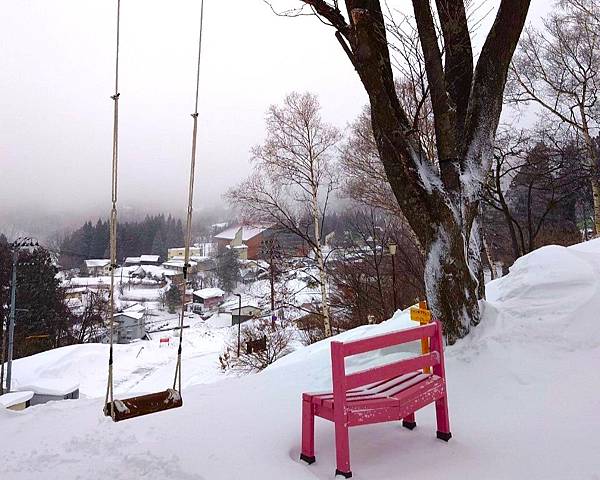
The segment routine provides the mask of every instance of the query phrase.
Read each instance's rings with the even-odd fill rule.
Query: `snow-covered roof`
[[[142,312],[146,310],[146,308],[143,304],[137,303],[133,305],[125,309],[124,308],[124,312]]]
[[[130,273],[134,275],[139,275],[146,274],[146,271],[143,266],[139,266],[132,272]]]
[[[67,380],[56,378],[58,379],[50,379],[38,380],[33,384],[26,385],[21,387],[23,390],[32,391],[36,394],[58,396],[63,396],[71,393],[79,389],[79,384],[70,382]]]
[[[142,311],[125,311],[123,312],[115,313],[114,316],[115,319],[120,316],[126,316],[134,319],[139,320],[144,316],[144,312]]]
[[[125,263],[134,264],[140,263],[141,259],[140,257],[126,257],[125,262]]]
[[[66,291],[67,294],[79,293],[83,293],[87,292],[88,289],[84,286],[82,287],[68,287]]]
[[[236,298],[229,300],[220,306],[223,310],[235,313],[235,312],[239,307],[239,300],[236,296]],[[259,300],[253,297],[243,295],[241,301],[241,306],[242,308],[246,307],[250,307],[259,308]]]
[[[32,398],[35,392],[31,391],[18,391],[16,392],[11,392],[0,396],[0,406],[6,408],[14,406],[18,404],[26,402]]]
[[[163,270],[162,274],[166,277],[173,276],[177,276],[182,275],[182,273],[178,271],[172,270]]]
[[[255,237],[271,227],[269,226],[244,226],[236,225],[225,230],[213,236],[218,239],[229,240],[233,240],[240,229],[242,229],[242,241],[247,241]]]
[[[201,249],[201,247],[197,246],[190,246],[189,249],[191,255],[192,253],[193,252],[200,253]],[[183,247],[173,247],[168,249],[169,252],[178,251],[184,251],[185,249],[185,247],[181,246]]]
[[[168,267],[183,268],[184,264],[184,260],[178,261],[180,260],[172,260],[165,262],[162,264],[164,267]],[[197,262],[191,260],[187,263],[192,267],[197,265]]]
[[[196,255],[190,255],[190,260],[198,262],[202,262],[205,261],[210,260],[210,256]],[[179,261],[183,262],[185,257],[181,256],[174,256],[168,261]]]
[[[143,262],[158,262],[160,258],[160,256],[158,255],[141,255],[140,257],[140,261]]]
[[[92,287],[102,285],[106,286],[110,285],[110,276],[102,276],[100,277],[74,277],[69,280],[68,286],[72,287],[81,286],[85,286]]]
[[[110,260],[108,259],[87,259],[89,260],[85,260],[86,267],[89,268],[100,267],[104,267],[110,264]]]
[[[203,289],[197,290],[193,292],[194,295],[199,297],[203,299],[207,299],[224,296],[225,292],[224,291],[218,288],[205,288]]]

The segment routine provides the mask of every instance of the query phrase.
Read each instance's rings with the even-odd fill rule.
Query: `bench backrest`
[[[441,323],[435,319],[432,323],[358,340],[347,342],[339,342],[335,341],[331,343],[332,371],[333,390],[335,401],[345,403],[346,391],[362,386],[389,379],[403,374],[413,372],[428,367],[433,367],[433,374],[445,379],[442,331]],[[345,358],[351,356],[426,338],[430,340],[430,352],[411,358],[390,363],[349,374],[345,373]]]

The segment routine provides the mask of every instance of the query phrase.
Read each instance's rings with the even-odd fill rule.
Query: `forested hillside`
[[[142,254],[153,254],[160,255],[162,260],[166,260],[168,248],[183,245],[183,228],[181,220],[168,215],[161,214],[154,216],[147,216],[143,221],[132,221],[120,223],[117,232],[117,257],[120,261],[129,256],[138,256]],[[79,267],[84,259],[103,258],[108,258],[109,236],[109,225],[107,220],[98,219],[95,225],[89,221],[64,239],[61,244],[60,265],[65,268],[74,268]]]

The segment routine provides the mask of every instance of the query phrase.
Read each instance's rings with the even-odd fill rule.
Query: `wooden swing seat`
[[[175,408],[182,407],[183,403],[182,398],[178,391],[173,389],[168,389],[163,391],[121,400],[116,399],[112,402],[114,407],[112,416],[111,414],[111,404],[109,401],[104,408],[104,414],[111,417],[116,422]]]

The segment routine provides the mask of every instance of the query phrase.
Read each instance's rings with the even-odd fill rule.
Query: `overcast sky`
[[[0,21],[0,97],[0,212],[34,208],[40,211],[107,212],[110,199],[110,175],[114,58],[115,0],[20,0],[5,3]],[[276,17],[262,0],[205,0],[205,24],[201,80],[198,159],[195,208],[202,208],[221,201],[221,193],[248,174],[249,148],[262,140],[264,133],[264,113],[269,104],[279,102],[288,91],[313,91],[319,95],[326,119],[342,128],[359,113],[367,99],[357,77],[333,35],[333,30],[310,17],[292,19]],[[123,206],[134,205],[162,211],[180,212],[184,210],[190,151],[199,11],[200,0],[122,0],[120,88],[120,201]],[[533,0],[530,21],[549,8],[543,0]],[[410,2],[403,0],[389,2],[410,12]],[[290,5],[291,0],[274,0],[274,4]]]

